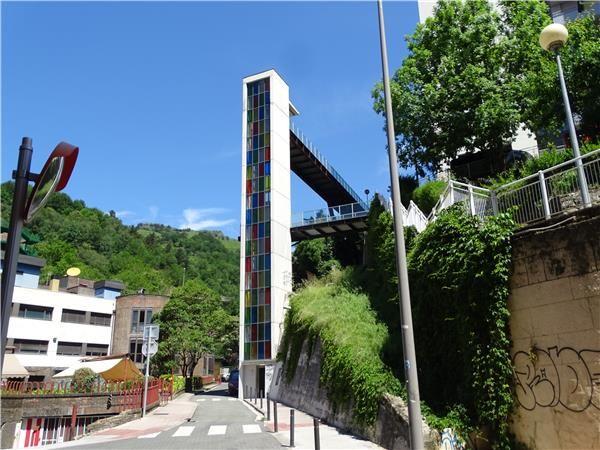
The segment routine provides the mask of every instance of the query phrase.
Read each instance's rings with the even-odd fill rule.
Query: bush
[[[89,368],[80,368],[75,371],[73,377],[72,381],[75,391],[82,393],[87,392],[91,392],[95,383],[97,376],[93,370]]]
[[[425,215],[428,215],[438,201],[440,196],[446,188],[447,184],[445,181],[439,180],[430,180],[415,189],[413,193],[413,200]]]

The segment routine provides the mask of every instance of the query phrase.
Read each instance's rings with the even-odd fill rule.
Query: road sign
[[[157,340],[159,337],[159,325],[153,325],[145,325],[144,329],[143,336],[144,341],[147,341],[150,337],[150,339]]]
[[[144,342],[142,346],[142,354],[145,356],[150,356],[150,357],[156,354],[158,350],[158,343],[154,340],[150,340],[148,346],[148,342]]]

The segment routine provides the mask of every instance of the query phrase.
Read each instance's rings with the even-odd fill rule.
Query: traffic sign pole
[[[142,348],[142,353],[146,358],[146,366],[145,375],[144,390],[142,412],[142,417],[145,417],[146,413],[149,373],[150,359],[158,351],[158,345],[156,341],[159,336],[159,325],[145,325],[143,334],[144,340]]]
[[[147,354],[146,361],[145,379],[145,383],[143,401],[143,406],[142,417],[145,417],[146,413],[147,399],[148,388],[149,368],[151,355],[149,351]]]

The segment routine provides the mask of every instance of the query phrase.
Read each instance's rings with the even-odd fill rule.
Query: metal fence
[[[582,156],[570,160],[521,179],[506,184],[496,189],[491,190],[451,180],[430,214],[429,221],[434,220],[440,211],[456,203],[463,203],[471,214],[486,217],[511,210],[517,223],[524,225],[547,219],[562,213],[600,204],[600,148]],[[580,159],[583,173],[583,185],[580,185],[577,174],[577,164]],[[584,203],[584,192],[589,193],[589,204]]]
[[[350,219],[360,217],[364,217],[368,216],[368,209],[365,209],[363,204],[358,203],[349,204],[311,210],[295,214],[292,218],[292,227],[299,227],[303,226]]]

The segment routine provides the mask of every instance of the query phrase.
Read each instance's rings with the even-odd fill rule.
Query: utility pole
[[[424,448],[417,368],[414,340],[409,286],[401,204],[401,199],[397,166],[397,160],[390,84],[388,72],[388,64],[382,0],[378,0],[378,6],[381,50],[387,129],[389,162],[391,181],[396,249],[397,274],[399,282],[400,316],[401,321],[405,375],[407,382],[410,442],[410,448],[420,450]]]

